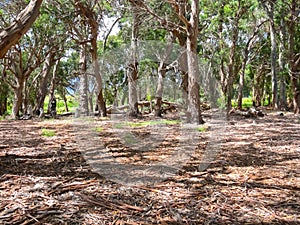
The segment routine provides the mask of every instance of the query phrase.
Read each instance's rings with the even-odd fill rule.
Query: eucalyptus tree
[[[226,97],[226,105],[228,112],[232,107],[233,87],[235,79],[240,71],[241,67],[241,63],[240,50],[241,39],[243,30],[241,28],[242,24],[245,23],[245,18],[247,15],[247,11],[251,6],[252,2],[240,0],[235,0],[227,2],[221,5],[221,11],[219,15],[219,31],[218,38],[222,38],[219,40],[220,46],[217,47],[222,51],[221,58],[222,63],[220,67],[220,73],[222,89]]]
[[[277,63],[277,50],[276,33],[275,12],[275,7],[276,1],[272,0],[260,0],[260,2],[265,11],[266,11],[267,17],[269,21],[269,28],[271,44],[271,50],[270,55],[271,63],[270,61],[271,66],[272,84],[272,105],[273,109],[278,109],[278,88],[277,67],[276,69]]]
[[[41,15],[37,20],[32,28],[33,32],[36,32],[41,40],[44,40],[45,47],[44,48],[48,50],[48,54],[45,56],[45,60],[42,67],[41,72],[34,78],[37,80],[36,103],[34,108],[34,112],[38,113],[44,108],[44,104],[45,98],[49,91],[51,72],[53,68],[57,63],[65,54],[66,45],[66,41],[68,38],[65,25],[59,17],[56,10],[55,11],[55,6],[50,3],[52,2],[48,2],[41,10]],[[48,100],[49,102],[53,101],[54,96]]]
[[[263,38],[264,31],[263,28],[266,21],[262,16],[260,11],[257,9],[258,5],[256,0],[252,1],[247,1],[248,5],[248,9],[246,13],[245,17],[242,22],[240,28],[242,34],[240,36],[240,44],[239,48],[241,52],[242,57],[241,64],[241,69],[239,73],[239,82],[238,97],[238,101],[237,105],[240,110],[242,107],[242,102],[245,83],[246,68],[256,56],[263,46],[263,44],[261,41]]]
[[[129,0],[130,3],[140,10],[148,14],[151,18],[159,23],[161,27],[173,33],[186,48],[186,60],[188,76],[188,109],[187,113],[189,122],[196,123],[202,123],[204,122],[201,115],[200,106],[200,96],[199,73],[197,54],[197,45],[199,30],[201,30],[202,26],[199,27],[199,15],[200,13],[199,0],[194,0],[190,1],[184,0],[177,1],[171,0],[159,1],[141,1]],[[169,6],[170,13],[167,14],[157,9],[163,5]]]
[[[14,93],[14,97],[13,108],[12,113],[14,118],[19,117],[20,110],[22,109],[23,113],[26,113],[27,107],[26,95],[25,88],[29,78],[32,74],[43,62],[48,51],[45,47],[44,39],[31,29],[30,31],[25,34],[19,42],[10,49],[2,60],[3,68],[3,78],[6,83],[11,87]],[[5,11],[5,16],[2,21],[4,23],[10,23],[10,21],[13,17],[14,13],[25,5],[20,4],[16,4],[16,2],[10,1],[10,6],[4,9]],[[11,17],[6,16],[11,14]]]
[[[129,58],[129,62],[127,66],[127,70],[126,71],[128,79],[128,93],[129,115],[131,116],[136,117],[140,114],[138,106],[137,86],[138,72],[138,46],[137,44],[139,32],[139,28],[141,21],[141,12],[140,14],[139,9],[135,4],[131,2],[132,18],[131,40]]]

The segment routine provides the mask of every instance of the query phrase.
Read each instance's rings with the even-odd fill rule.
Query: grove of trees
[[[67,95],[78,96],[80,113],[87,115],[96,111],[102,116],[107,116],[107,107],[128,104],[128,113],[132,116],[139,116],[141,112],[138,106],[139,101],[145,99],[154,104],[155,115],[161,116],[162,101],[165,97],[164,93],[165,81],[173,81],[174,96],[167,101],[184,103],[189,122],[203,123],[200,107],[202,101],[209,99],[213,92],[207,93],[201,84],[199,75],[203,64],[207,67],[216,84],[220,88],[225,104],[218,100],[209,102],[212,107],[219,105],[230,111],[235,99],[237,108],[243,109],[243,97],[251,97],[255,108],[266,104],[276,110],[288,110],[300,114],[300,2],[296,0],[177,0],[68,0],[35,0],[27,1],[11,0],[0,2],[0,115],[11,113],[14,119],[26,114],[42,114],[46,97],[52,103],[57,96],[67,102]],[[158,60],[141,59],[141,44],[148,41],[164,44],[156,46],[162,52]],[[174,46],[179,46],[181,53],[175,64],[172,54]],[[184,94],[178,95],[174,92],[179,88]],[[127,46],[126,53],[118,52]],[[111,62],[120,60],[115,65]],[[140,85],[141,80],[147,81]]]

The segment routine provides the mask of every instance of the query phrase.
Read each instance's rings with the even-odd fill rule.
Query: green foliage
[[[243,98],[242,101],[242,107],[245,108],[251,108],[253,104],[253,102],[252,97],[245,97],[247,98]],[[232,100],[232,105],[233,107],[237,107],[237,102],[236,100]]]
[[[79,104],[76,98],[72,96],[68,95],[66,96],[67,100],[67,105],[70,112],[75,112],[75,109],[78,108]],[[66,112],[65,105],[63,100],[60,95],[56,95],[57,105],[56,109],[58,114],[60,114]],[[46,96],[45,101],[44,107],[44,111],[47,112],[48,108],[49,100],[49,96]]]
[[[41,132],[42,136],[47,137],[52,137],[56,135],[55,131],[53,130],[47,129],[43,128],[45,129],[42,129],[42,134]]]

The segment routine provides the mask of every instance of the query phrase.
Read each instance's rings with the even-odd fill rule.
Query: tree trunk
[[[273,109],[278,109],[278,92],[277,87],[278,89],[277,78],[276,64],[277,56],[277,46],[275,34],[275,27],[273,19],[270,22],[270,28],[271,46],[271,66],[272,84],[272,105]]]
[[[238,98],[238,109],[242,109],[242,103],[243,95],[244,83],[245,71],[246,63],[247,62],[243,61],[242,69],[240,73],[239,82]]]
[[[18,83],[14,89],[13,88],[14,95],[14,99],[12,111],[12,115],[14,119],[18,119],[20,115],[19,113],[21,109],[23,101],[23,97],[24,81],[25,83],[24,79],[20,79],[19,78]]]
[[[39,86],[37,94],[37,101],[35,106],[34,111],[35,114],[39,114],[40,110],[40,108],[44,108],[44,104],[45,98],[47,94],[47,87],[50,75],[51,75],[50,71],[53,64],[53,56],[50,52],[47,56],[43,66],[41,73]]]
[[[20,40],[22,36],[26,33],[38,16],[39,14],[39,10],[43,1],[44,0],[32,0],[25,9],[21,12],[20,13],[16,19],[11,25],[0,32],[0,59],[4,57],[7,51]]]
[[[86,47],[85,45],[81,45],[80,48],[80,57],[79,61],[80,73],[79,77],[80,79],[79,93],[80,95],[79,100],[79,104],[80,114],[86,116],[90,115],[89,114],[88,99],[88,85],[87,66],[86,51]]]
[[[160,64],[158,70],[158,74],[157,87],[155,97],[155,116],[161,117],[162,115],[162,100],[164,88],[164,78],[166,74],[166,61],[169,59],[172,49],[174,38],[173,36],[168,36],[168,43],[166,47],[166,50],[164,54],[160,60]]]
[[[127,69],[128,83],[128,88],[129,112],[129,116],[136,117],[140,114],[139,111],[138,107],[137,90],[138,68],[137,55],[137,41],[138,35],[139,17],[137,9],[133,7],[133,22],[132,31],[130,57],[130,61]]]
[[[297,5],[296,0],[292,0],[290,9],[289,24],[288,29],[289,27],[289,55],[288,53],[290,71],[289,71],[291,79],[291,83],[293,95],[293,101],[294,113],[299,115],[300,111],[300,75],[298,70],[300,65],[300,55],[295,53],[295,44],[296,36],[295,32],[296,28],[296,20],[298,15],[296,7]]]
[[[106,109],[106,105],[105,100],[103,94],[103,84],[102,77],[100,72],[100,68],[98,60],[97,49],[98,49],[97,44],[97,37],[98,33],[96,29],[96,28],[93,27],[94,30],[92,30],[93,36],[93,38],[91,42],[92,48],[92,52],[91,50],[92,55],[92,59],[94,67],[94,73],[96,78],[97,84],[97,88],[98,92],[97,97],[97,103],[99,112],[99,116],[107,117]]]
[[[256,71],[253,80],[253,105],[254,107],[258,107],[261,106],[263,98],[264,92],[264,79],[263,75],[264,71],[264,67],[265,66],[261,65],[257,72]]]
[[[69,112],[68,104],[67,103],[67,99],[65,91],[63,91],[62,96],[64,103],[66,113],[67,112]]]
[[[161,61],[158,70],[158,77],[156,93],[155,98],[155,116],[161,117],[162,115],[162,100],[164,85],[164,80],[163,80],[165,76],[166,72],[166,67],[165,63]]]
[[[8,88],[7,84],[3,83],[0,79],[0,116],[4,115],[6,113],[7,109],[8,92],[9,89]]]
[[[55,64],[53,69],[51,81],[49,91],[49,103],[52,102],[55,97],[55,92],[56,80],[56,76],[58,68],[60,61],[61,60],[57,60]],[[47,114],[48,113],[52,112],[51,111],[50,104],[48,104]]]
[[[285,67],[286,63],[285,54],[285,48],[284,44],[286,43],[286,32],[284,20],[284,15],[281,15],[281,23],[279,33],[280,37],[279,48],[279,55],[278,57],[280,73],[280,89],[279,108],[282,110],[287,109],[287,105],[286,88],[286,78]]]
[[[200,98],[199,71],[199,67],[197,53],[197,42],[199,30],[199,0],[193,0],[191,3],[191,12],[187,35],[187,53],[188,75],[188,121],[192,123],[203,124],[204,122],[201,115],[200,106]]]

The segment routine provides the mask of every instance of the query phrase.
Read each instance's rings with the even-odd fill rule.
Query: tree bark
[[[131,44],[129,64],[127,69],[128,83],[128,88],[129,112],[129,116],[136,117],[140,114],[139,111],[138,107],[137,88],[138,71],[137,52],[137,41],[139,29],[138,28],[139,24],[139,20],[138,9],[133,6],[133,20],[132,31]]]
[[[236,43],[238,35],[238,31],[236,26],[234,29],[232,44],[230,48],[230,54],[228,68],[227,87],[226,92],[227,96],[226,103],[228,113],[230,111],[232,107],[232,102],[231,104],[232,99],[233,83],[233,82],[235,75],[234,67],[235,63],[235,57]]]
[[[271,66],[272,84],[272,105],[273,109],[278,109],[278,92],[277,88],[278,88],[276,64],[277,56],[277,47],[275,31],[275,27],[273,17],[272,20],[270,22],[270,29],[271,47]],[[273,16],[273,13],[272,14]]]
[[[164,85],[164,80],[163,80],[165,76],[166,72],[166,66],[164,62],[160,62],[160,65],[158,69],[158,74],[157,87],[155,97],[155,116],[161,117],[162,115],[162,100]]]
[[[23,92],[25,79],[21,78],[23,79],[18,79],[17,84],[13,89],[14,95],[14,99],[12,111],[12,115],[14,119],[18,119],[20,115],[19,113],[21,109],[23,101]]]
[[[192,123],[203,124],[204,122],[201,115],[200,106],[200,101],[199,68],[197,53],[197,43],[199,31],[199,0],[193,0],[191,3],[191,11],[189,25],[187,28],[187,53],[188,75],[188,117],[188,121]]]
[[[42,72],[41,73],[39,86],[37,94],[37,101],[34,110],[35,115],[40,113],[40,108],[44,108],[44,104],[45,98],[47,94],[47,87],[50,75],[51,75],[50,71],[52,67],[53,63],[53,54],[51,53],[50,52],[47,56],[43,66]]]
[[[32,25],[38,16],[39,14],[39,10],[43,1],[44,0],[31,0],[31,1],[26,8],[22,11],[20,13],[14,22],[8,27],[1,31],[0,36],[0,59],[4,57],[7,51],[20,40],[23,35],[24,34],[25,34]]]
[[[90,115],[89,114],[88,99],[88,82],[87,69],[86,48],[85,44],[84,44],[80,46],[80,57],[79,62],[80,72],[79,79],[80,77],[79,95],[80,93],[79,102],[80,114],[86,116]]]
[[[96,31],[91,33],[95,33],[94,37],[91,43],[92,45],[92,57],[94,68],[94,73],[96,78],[97,84],[97,88],[98,92],[97,97],[97,103],[99,112],[99,116],[107,117],[106,109],[106,105],[105,100],[103,94],[103,84],[102,77],[100,72],[100,68],[98,60],[97,49],[97,38],[98,32]]]
[[[57,60],[55,64],[52,72],[52,76],[50,84],[49,93],[49,103],[55,98],[55,94],[56,82],[56,76],[58,68],[60,61],[61,60]],[[50,104],[48,104],[47,114],[48,113],[52,112],[51,111]]]
[[[298,70],[299,70],[300,64],[300,55],[295,53],[295,44],[296,36],[295,32],[296,28],[296,21],[298,17],[297,8],[297,2],[296,0],[292,0],[290,8],[289,25],[288,24],[289,32],[289,42],[288,40],[289,48],[289,52],[288,57],[290,70],[289,70],[293,95],[293,101],[294,113],[299,115],[300,111],[300,74]]]
[[[8,90],[8,85],[1,81],[1,78],[0,81],[0,116],[4,115],[6,113],[7,109],[8,92],[9,88]]]
[[[281,15],[280,24],[279,37],[280,35],[279,49],[278,60],[279,64],[280,76],[280,89],[279,108],[282,110],[287,109],[287,105],[286,86],[286,76],[285,69],[286,61],[285,54],[286,32],[284,19],[284,15]]]
[[[155,97],[155,116],[161,117],[162,115],[162,100],[164,88],[164,78],[166,74],[166,69],[167,69],[166,65],[166,61],[168,60],[171,53],[174,39],[174,37],[168,36],[168,43],[164,54],[160,60],[160,64],[158,70],[158,74],[157,87]]]

